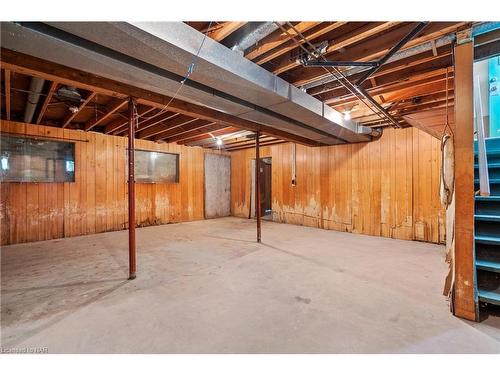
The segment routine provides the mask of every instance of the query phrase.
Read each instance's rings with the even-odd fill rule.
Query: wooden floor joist
[[[43,101],[42,106],[40,110],[35,123],[40,125],[41,120],[42,120],[45,113],[55,91],[58,85],[57,81],[53,81],[50,85],[49,90]]]
[[[235,126],[242,129],[254,131],[260,130],[264,134],[272,135],[286,140],[306,145],[315,146],[319,144],[307,138],[293,134],[219,111],[210,108],[173,98],[109,79],[71,68],[59,64],[49,63],[40,59],[3,48],[1,48],[1,55],[2,67],[25,74],[51,80],[58,80],[61,84],[65,84],[91,91],[94,95],[98,93],[125,100],[128,96],[138,98],[136,102],[164,110],[168,104],[168,109],[184,115],[215,122],[229,126]],[[67,126],[75,116],[71,116],[64,121],[63,127]]]

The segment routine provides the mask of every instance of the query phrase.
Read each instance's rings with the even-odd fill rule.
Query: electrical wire
[[[211,24],[212,26],[213,21],[210,21],[209,25],[195,56],[193,56],[191,63],[188,65],[186,74],[182,80],[181,80],[179,85],[176,91],[167,104],[158,112],[155,115],[151,116],[138,115],[141,119],[146,120],[153,119],[162,114],[169,111],[166,110],[177,96],[184,85],[189,78],[194,72],[200,53],[210,30]]]

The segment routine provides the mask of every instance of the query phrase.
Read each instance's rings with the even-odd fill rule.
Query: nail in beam
[[[136,227],[135,218],[135,186],[134,163],[134,144],[136,120],[137,120],[135,115],[136,111],[136,99],[132,98],[129,98],[128,106],[129,112],[128,135],[128,201],[129,215],[128,219],[129,225],[129,279],[132,280],[136,278],[136,246],[135,231]]]
[[[257,225],[257,242],[260,243],[261,241],[261,207],[260,200],[261,202],[260,181],[260,131],[256,131],[256,145],[255,182],[255,205]]]

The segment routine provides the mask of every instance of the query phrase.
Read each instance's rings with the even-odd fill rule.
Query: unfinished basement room
[[[44,21],[1,21],[1,352],[16,353],[308,354],[395,354],[500,353],[500,22],[414,21],[86,21]]]

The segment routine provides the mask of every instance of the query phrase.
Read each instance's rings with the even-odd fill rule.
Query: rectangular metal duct
[[[196,68],[178,95],[179,99],[203,105],[327,144],[371,141],[372,129],[344,119],[342,115],[306,93],[219,43],[207,37],[198,57],[195,57],[205,36],[186,24],[177,22],[149,23],[98,22],[92,23],[57,22],[48,24],[36,23],[2,23],[2,47],[14,50],[166,95],[172,96],[176,91],[190,64],[196,59]]]

